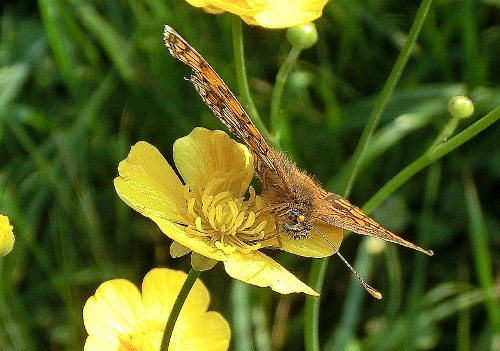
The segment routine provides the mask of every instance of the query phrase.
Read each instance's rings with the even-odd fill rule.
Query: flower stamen
[[[230,190],[230,177],[226,176],[220,178],[215,177],[208,181],[201,195],[195,191],[191,190],[186,186],[187,190],[184,194],[186,201],[185,215],[181,215],[182,219],[177,224],[182,227],[186,233],[193,236],[206,238],[208,244],[228,255],[238,250],[243,253],[249,253],[262,247],[261,241],[274,231],[274,223],[262,209],[262,201],[253,188],[249,188],[249,198],[235,197]]]

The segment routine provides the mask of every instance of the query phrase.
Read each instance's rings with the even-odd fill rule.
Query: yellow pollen
[[[246,222],[243,227],[244,228],[249,228],[255,222],[256,216],[254,212],[252,211],[251,210],[248,214],[248,216]]]
[[[297,216],[297,222],[300,223],[304,222],[306,218],[305,217],[304,215],[301,215]]]
[[[237,218],[237,217],[239,214],[238,208],[234,201],[229,201],[228,205],[231,212],[231,216],[233,219]],[[235,220],[232,221],[231,226],[233,226]]]
[[[187,213],[192,216],[195,217],[197,217],[195,212],[194,209],[195,204],[196,200],[195,198],[191,198],[188,200],[187,207]]]
[[[260,222],[258,226],[253,229],[253,231],[257,232],[261,232],[261,238],[263,238],[265,234],[263,231],[263,230],[267,224],[267,221],[264,221]]]
[[[212,203],[213,196],[205,195],[203,195],[201,200],[202,206],[202,211],[205,216],[207,216],[208,212],[208,208]]]
[[[224,223],[223,222],[223,207],[221,204],[217,204],[215,208],[215,223],[220,224]]]
[[[234,232],[236,232],[237,229],[241,227],[241,225],[245,219],[245,214],[244,212],[240,212],[235,219],[234,224],[233,222],[232,228],[234,228]],[[243,229],[245,228],[240,228]]]
[[[217,225],[215,221],[215,216],[216,210],[214,207],[210,207],[208,210],[207,217],[209,218],[207,218],[209,222],[211,227],[215,229],[217,228]]]
[[[219,193],[212,199],[213,203],[217,203],[229,195],[232,195],[227,191]]]
[[[254,189],[250,186],[248,199],[241,197],[235,197],[229,189],[234,186],[226,178],[212,178],[207,184],[203,191],[190,190],[188,186],[185,187],[184,197],[186,201],[186,206],[182,212],[177,223],[188,235],[199,238],[225,254],[230,255],[237,251],[244,253],[249,253],[262,247],[261,241],[273,235],[275,227],[260,214],[263,207],[261,198],[256,194]]]
[[[202,232],[203,230],[202,225],[202,221],[201,217],[197,216],[199,217],[196,217],[195,222],[195,226],[198,231]]]

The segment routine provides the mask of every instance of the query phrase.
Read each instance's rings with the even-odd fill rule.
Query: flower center
[[[262,200],[251,186],[249,190],[249,198],[235,197],[229,189],[227,178],[212,178],[207,184],[201,195],[185,186],[185,195],[187,206],[187,211],[180,222],[188,234],[201,237],[212,245],[226,254],[231,254],[238,250],[244,254],[259,249],[263,246],[262,242],[274,234],[274,223],[269,215],[262,211],[263,205]]]

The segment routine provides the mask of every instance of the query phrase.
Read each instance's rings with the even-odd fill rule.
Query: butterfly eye
[[[306,217],[305,215],[300,213],[298,209],[293,208],[288,210],[287,210],[286,214],[290,223],[294,225],[302,223],[306,221]]]
[[[291,208],[286,211],[286,216],[280,224],[280,229],[294,239],[300,239],[309,238],[310,236],[311,225],[308,223],[308,219],[306,215],[302,214],[297,208]]]

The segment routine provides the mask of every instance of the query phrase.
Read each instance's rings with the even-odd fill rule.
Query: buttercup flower
[[[0,257],[4,256],[12,251],[15,239],[13,232],[13,226],[9,222],[9,217],[0,214]]]
[[[268,286],[280,293],[304,292],[313,295],[317,293],[276,262],[258,250],[265,247],[280,248],[286,251],[308,257],[324,257],[333,253],[332,249],[316,232],[311,232],[312,239],[302,240],[293,240],[284,235],[278,236],[273,218],[265,210],[261,199],[250,186],[248,199],[245,195],[253,175],[253,162],[251,154],[245,146],[234,141],[224,132],[195,128],[191,134],[174,142],[174,162],[186,185],[182,183],[157,149],[145,142],[139,142],[133,146],[127,158],[119,164],[119,176],[114,180],[118,195],[130,206],[145,216],[151,218],[165,234],[174,240],[171,249],[172,256],[177,257],[192,251],[192,266],[198,270],[210,269],[217,261],[223,261],[226,272],[233,278],[262,287]],[[318,228],[338,247],[342,238],[342,230],[318,224]]]
[[[328,0],[185,0],[193,6],[202,8],[208,12],[217,14],[227,11],[233,13],[241,17],[247,23],[253,25],[258,25],[268,28],[283,28],[303,24],[314,20],[321,16],[322,11]]]
[[[173,305],[186,278],[186,273],[164,268],[158,268],[150,271],[144,278],[142,286],[142,294],[136,286],[127,280],[121,279],[116,279],[105,282],[98,287],[95,294],[87,300],[83,310],[85,328],[89,334],[85,344],[84,351],[146,351],[159,350],[165,326]],[[230,338],[230,328],[228,323],[219,313],[212,311],[207,311],[210,299],[209,292],[201,281],[197,279],[183,306],[172,333],[169,350],[223,351],[228,349]]]

